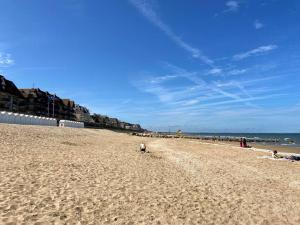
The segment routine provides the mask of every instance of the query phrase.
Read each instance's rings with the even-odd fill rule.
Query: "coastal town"
[[[61,98],[58,96],[42,90],[38,88],[24,88],[18,89],[12,81],[8,80],[2,75],[0,75],[0,111],[14,112],[29,115],[41,116],[51,118],[55,118],[59,120],[67,120],[80,122],[84,123],[85,127],[100,128],[107,128],[141,132],[144,131],[139,124],[133,124],[121,121],[119,119],[110,117],[105,115],[95,114],[91,114],[88,108],[75,103],[75,100]]]

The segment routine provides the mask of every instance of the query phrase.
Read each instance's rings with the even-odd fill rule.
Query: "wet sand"
[[[211,143],[182,139],[161,139],[136,137],[104,130],[79,129],[9,125],[0,124],[0,224],[300,224],[300,162],[278,161],[259,158],[267,153],[250,151],[222,143]],[[141,154],[137,149],[142,140],[146,143],[150,153]]]
[[[249,142],[248,145],[254,148],[265,150],[269,150],[271,151],[276,150],[280,153],[293,153],[300,154],[300,147],[296,147],[291,145],[287,146],[279,145],[264,145],[262,144]],[[229,145],[235,147],[239,147],[240,145],[240,143],[239,142],[219,141],[212,141],[204,140],[206,141],[201,140],[202,143],[221,144]]]
[[[276,150],[279,152],[283,152],[294,153],[300,154],[300,147],[284,146],[268,145],[262,145],[256,144],[252,144],[253,147],[261,149]]]

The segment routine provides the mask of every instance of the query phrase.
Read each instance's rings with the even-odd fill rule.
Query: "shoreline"
[[[203,137],[198,136],[178,135],[157,134],[151,133],[147,134],[143,133],[136,133],[132,132],[134,133],[129,133],[130,135],[135,136],[147,138],[151,138],[172,139],[184,139],[193,140],[206,143],[221,143],[236,147],[240,147],[239,142],[237,137],[232,138],[230,137],[219,140],[213,137],[207,137],[209,136]],[[293,146],[291,145],[287,146],[267,144],[262,144],[258,142],[253,142],[251,138],[250,141],[247,138],[247,144],[252,147],[258,149],[271,151],[276,150],[280,153],[286,153],[290,154],[291,153],[300,154],[300,146]],[[275,143],[277,142],[273,142],[273,139],[268,139],[271,141],[268,143]]]
[[[265,145],[253,144],[252,146],[259,149],[262,149],[273,150],[271,151],[276,150],[280,153],[291,153],[300,154],[300,147],[294,146],[283,146],[269,145]]]
[[[270,151],[277,150],[279,154],[280,153],[289,153],[300,154],[300,147],[294,146],[285,146],[269,145],[265,145],[254,143],[249,143],[250,146],[255,149],[259,149],[263,151]],[[240,147],[238,142],[234,143],[233,142],[221,141],[213,142],[215,141],[207,141],[207,143],[220,143],[243,149],[243,148]],[[251,150],[251,148],[244,148],[247,149]]]

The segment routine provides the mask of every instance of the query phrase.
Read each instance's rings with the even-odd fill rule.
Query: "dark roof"
[[[28,98],[30,94],[33,97],[37,98],[38,97],[46,97],[51,94],[47,93],[49,92],[45,92],[37,88],[33,88],[29,89],[20,89],[20,90],[24,96],[24,97]]]
[[[30,89],[20,89],[20,90],[22,94],[25,98],[29,98],[29,97],[37,99],[53,99],[55,96],[55,102],[58,103],[63,104],[63,103],[62,99],[55,95],[51,94],[50,93],[46,91],[47,92],[40,90],[42,89],[36,88],[32,88]]]
[[[62,99],[64,105],[74,108],[75,106],[75,102],[73,100],[67,99]]]

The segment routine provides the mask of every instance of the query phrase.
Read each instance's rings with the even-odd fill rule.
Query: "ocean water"
[[[266,143],[262,142],[259,144],[274,145],[278,145],[294,147],[300,147],[300,134],[296,133],[188,133],[189,135],[202,136],[214,136],[219,137],[217,136],[226,137],[240,137],[251,138],[270,139],[277,139],[280,141],[276,143],[270,142]],[[293,141],[292,143],[286,140],[288,138]]]

